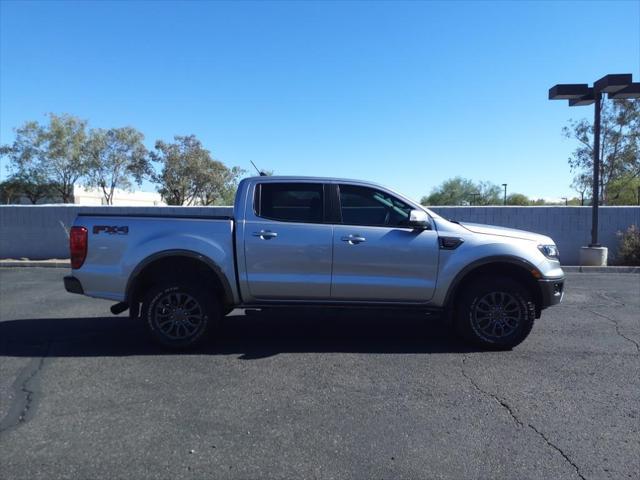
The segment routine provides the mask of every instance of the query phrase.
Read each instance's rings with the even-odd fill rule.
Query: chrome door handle
[[[260,237],[261,239],[268,240],[276,237],[279,235],[275,232],[274,232],[267,230],[262,230],[258,232],[253,232],[253,236]]]
[[[351,235],[343,236],[341,239],[342,241],[347,242],[352,245],[362,243],[366,241],[366,238],[361,236],[357,234],[353,235]]]

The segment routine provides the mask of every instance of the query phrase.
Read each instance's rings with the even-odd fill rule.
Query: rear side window
[[[371,188],[349,185],[339,185],[341,210],[343,224],[354,225],[382,226],[395,227],[408,227],[411,207],[403,202],[388,194]]]
[[[258,190],[256,197],[255,212],[257,216],[270,219],[289,222],[322,223],[324,216],[324,191],[323,184],[305,183],[263,183],[257,186]]]

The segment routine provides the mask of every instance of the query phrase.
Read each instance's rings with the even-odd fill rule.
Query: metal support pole
[[[598,240],[598,218],[599,196],[600,170],[600,157],[599,153],[600,149],[601,119],[602,93],[599,91],[594,92],[595,100],[594,125],[593,169],[593,182],[592,205],[592,219],[591,242],[590,247],[600,247]]]
[[[505,205],[506,207],[507,201],[507,184],[502,184],[504,187],[504,192],[503,205]]]

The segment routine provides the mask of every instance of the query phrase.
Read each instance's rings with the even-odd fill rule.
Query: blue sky
[[[336,176],[366,179],[386,184],[418,199],[444,180],[457,175],[502,184],[533,197],[557,198],[572,195],[567,157],[575,145],[561,136],[561,129],[570,118],[592,117],[592,107],[568,108],[565,102],[548,102],[547,89],[555,83],[590,82],[607,73],[631,73],[640,80],[640,2],[303,2],[2,2],[0,8],[0,143],[13,141],[13,128],[30,119],[44,120],[46,112],[69,113],[85,118],[95,127],[135,126],[145,134],[148,148],[158,139],[170,140],[175,134],[194,134],[224,163],[250,169],[250,160],[278,174]]]

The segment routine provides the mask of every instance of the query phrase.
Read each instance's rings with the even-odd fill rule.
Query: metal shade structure
[[[605,76],[598,80],[594,84],[594,89],[603,92],[610,93],[614,93],[626,87],[632,83],[632,74],[611,74]]]
[[[584,106],[589,105],[595,103],[595,97],[593,88],[589,88],[589,92],[581,97],[572,99],[569,100],[569,106]]]
[[[640,98],[640,83],[633,83],[631,74],[609,74],[594,82],[593,87],[589,87],[588,84],[558,84],[549,89],[549,100],[568,100],[569,107],[595,104],[594,113],[593,175],[592,196],[592,226],[590,247],[599,247],[598,238],[598,221],[600,157],[599,159],[601,123],[601,111],[604,92],[611,100]]]
[[[594,90],[589,88],[588,84],[559,84],[552,87],[549,91],[549,100],[559,100],[566,99],[568,100],[581,98],[583,96],[589,94],[590,90],[592,91]]]
[[[608,99],[627,99],[640,98],[640,83],[631,83],[626,87],[617,91],[617,92],[608,94]]]

